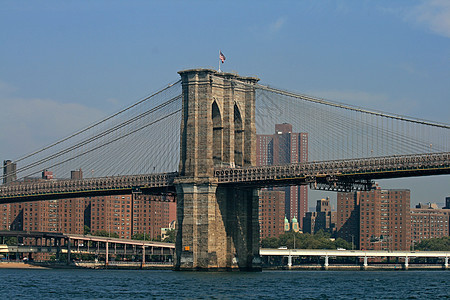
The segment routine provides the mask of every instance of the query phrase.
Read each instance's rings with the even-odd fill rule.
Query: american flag
[[[226,58],[222,52],[220,50],[220,54],[219,57],[222,63],[224,63],[224,62]]]

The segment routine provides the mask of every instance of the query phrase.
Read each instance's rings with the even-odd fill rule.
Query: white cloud
[[[260,24],[253,24],[248,27],[248,29],[251,33],[266,39],[267,38],[272,39],[276,34],[280,32],[286,24],[287,22],[287,18],[283,16],[284,17],[278,17],[278,19],[270,21],[267,23],[265,19],[264,22]]]
[[[281,17],[276,20],[277,21],[272,22],[269,26],[269,33],[272,34],[276,33],[281,30],[281,29],[284,25],[286,23],[286,19],[285,17]]]
[[[107,101],[106,102],[112,106],[114,107],[118,107],[120,105],[120,101],[118,99],[114,98],[109,98],[105,100]]]
[[[16,88],[9,84],[5,82],[1,81],[0,82],[0,95],[6,95],[11,93],[17,90],[16,89]]]
[[[0,96],[0,129],[0,159],[15,159],[22,155],[37,149],[66,136],[87,125],[101,118],[103,114],[99,111],[79,104],[69,103],[62,103],[48,99],[25,99]]]
[[[421,71],[412,63],[408,62],[409,63],[405,62],[404,63],[400,63],[399,66],[400,69],[410,74],[423,76],[427,76],[427,74]]]
[[[432,0],[428,1],[423,1],[423,3],[419,5],[414,7],[406,13],[406,20],[415,22],[419,24],[424,25],[434,32],[440,35],[450,38],[450,1],[446,0]]]

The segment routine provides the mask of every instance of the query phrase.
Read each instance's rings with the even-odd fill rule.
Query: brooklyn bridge
[[[450,174],[450,125],[357,107],[258,84],[259,79],[207,69],[192,69],[179,72],[181,79],[113,115],[56,142],[8,163],[4,168],[3,183],[0,187],[0,203],[8,203],[129,193],[170,194],[177,198],[177,234],[175,268],[181,270],[216,269],[260,270],[258,210],[258,189],[280,186],[308,186],[313,189],[333,191],[370,190],[377,179]],[[307,134],[307,156],[278,164],[273,162],[260,163],[257,159],[258,137],[272,133],[275,125],[286,123]],[[51,170],[58,175],[58,179],[43,181],[28,181],[43,170]],[[88,174],[87,178],[67,179],[71,171],[83,169]],[[277,153],[279,157],[289,157],[286,149]]]

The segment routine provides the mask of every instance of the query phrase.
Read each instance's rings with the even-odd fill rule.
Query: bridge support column
[[[185,183],[177,184],[177,224],[178,228],[176,246],[175,270],[201,270],[205,269],[224,270],[238,269],[243,270],[261,270],[261,264],[259,256],[259,233],[258,210],[259,199],[257,193],[252,189],[238,189],[219,187],[215,183],[210,182],[201,184]]]
[[[70,265],[71,261],[71,242],[69,238],[67,238],[67,264]]]
[[[408,270],[409,266],[409,260],[408,256],[405,256],[405,260],[403,268],[405,269],[403,270]]]
[[[288,268],[291,269],[292,267],[292,255],[289,254],[288,259]]]
[[[327,256],[325,256],[324,267],[325,270],[328,270],[329,264],[329,257]]]
[[[146,262],[145,257],[146,254],[145,249],[145,245],[143,245],[142,248],[142,263],[141,268],[144,268],[145,264],[145,260]]]
[[[446,271],[448,268],[448,261],[449,261],[448,257],[445,257],[444,259],[444,263],[443,267]]]
[[[363,268],[365,271],[368,267],[368,260],[367,256],[364,256],[363,267]]]
[[[108,266],[109,262],[109,243],[107,240],[106,245],[106,253],[105,262],[105,266]]]

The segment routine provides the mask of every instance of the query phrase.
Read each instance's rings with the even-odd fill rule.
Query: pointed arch
[[[243,132],[243,126],[241,114],[239,108],[235,102],[234,107],[234,145],[235,147],[234,152],[234,162],[236,166],[243,166],[243,148],[244,144],[243,137],[244,137]]]
[[[213,159],[214,165],[220,165],[222,161],[223,152],[223,129],[221,113],[216,101],[215,100],[212,104],[212,113],[213,135],[213,145],[212,149],[213,153]]]

